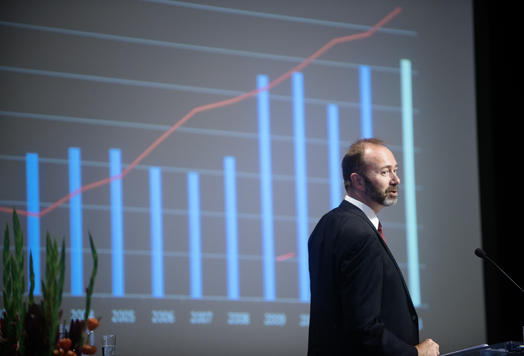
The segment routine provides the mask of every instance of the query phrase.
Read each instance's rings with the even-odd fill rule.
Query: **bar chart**
[[[297,265],[297,299],[301,302],[309,302],[309,279],[307,261],[307,241],[312,223],[308,214],[307,161],[304,92],[304,74],[297,72],[292,74],[293,150],[294,174],[292,178],[296,197],[296,210],[294,219],[296,226],[296,250],[290,251]],[[263,295],[260,300],[273,301],[277,298],[275,268],[277,261],[274,245],[275,236],[273,204],[274,193],[273,188],[270,104],[270,92],[266,90],[257,94],[257,107],[260,195],[260,215],[262,243]],[[227,262],[227,294],[221,297],[233,300],[241,299],[239,271],[238,233],[239,215],[237,204],[237,164],[234,156],[223,156],[223,180],[224,210],[220,214],[224,218],[226,252],[223,257]],[[150,201],[151,290],[143,292],[159,299],[165,296],[164,238],[162,193],[162,167],[148,167],[149,186],[141,188],[149,191]],[[187,210],[182,214],[187,216],[189,251],[179,251],[187,254],[189,261],[190,294],[186,297],[193,299],[204,299],[202,268],[202,219],[200,181],[200,173],[196,171],[187,171]],[[116,297],[125,296],[125,252],[123,191],[124,179],[113,179],[110,184],[111,245],[112,295]],[[327,154],[325,158],[329,163],[329,176],[325,180],[330,192],[330,205],[326,209],[337,206],[342,197],[340,165],[341,150],[338,108],[337,104],[326,104],[326,131],[328,135],[325,140]],[[83,295],[82,216],[82,193],[73,195],[69,200],[71,261],[71,295]],[[417,282],[418,262],[416,240],[416,219],[413,193],[414,181],[412,163],[405,166],[404,175],[408,179],[412,179],[411,187],[406,183],[406,193],[413,203],[406,203],[406,219],[408,245],[413,245],[408,255],[410,260],[409,271],[412,292],[420,305]],[[413,123],[409,84],[411,80],[411,69],[409,60],[403,59],[399,65],[403,86],[403,122],[404,138],[406,142],[403,147],[405,162],[413,161],[413,141],[409,139]],[[40,208],[39,193],[40,186],[38,153],[26,153],[27,203],[28,211],[38,212]],[[369,67],[364,66],[359,69],[361,97],[361,137],[372,137],[373,130],[370,100],[371,85]],[[82,165],[80,148],[70,147],[68,151],[69,192],[73,193],[81,188]],[[36,257],[40,248],[39,217],[28,216],[28,236],[30,248]],[[121,149],[113,148],[108,153],[108,177],[117,177],[122,171]],[[258,88],[262,88],[270,84],[267,75],[258,75],[256,81]],[[414,226],[414,237],[409,234],[409,226]],[[37,267],[34,275],[41,276]],[[35,294],[41,293],[36,284]]]

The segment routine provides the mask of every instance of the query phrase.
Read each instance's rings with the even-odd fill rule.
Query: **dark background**
[[[521,172],[520,155],[522,151],[521,125],[522,113],[516,106],[522,98],[522,76],[521,61],[515,60],[521,57],[519,49],[522,42],[522,31],[520,15],[514,8],[492,0],[474,1],[474,7],[478,137],[480,188],[483,247],[489,257],[497,263],[519,285],[523,286],[522,263],[520,222],[522,211],[522,206],[519,179]],[[519,341],[523,339],[524,311],[522,307],[524,295],[499,271],[487,261],[484,264],[484,273],[487,331],[487,343],[494,343],[509,340]]]

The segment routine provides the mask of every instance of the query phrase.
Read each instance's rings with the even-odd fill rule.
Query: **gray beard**
[[[392,206],[396,204],[398,199],[397,198],[399,197],[388,197],[386,194],[386,196],[381,204],[385,206]]]
[[[398,199],[398,196],[389,197],[387,191],[381,191],[375,187],[371,181],[368,177],[364,175],[364,179],[366,186],[365,190],[365,194],[373,201],[378,204],[385,206],[391,206],[395,205]]]

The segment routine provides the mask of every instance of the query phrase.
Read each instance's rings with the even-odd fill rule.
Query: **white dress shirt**
[[[379,221],[379,220],[375,212],[368,206],[360,201],[353,198],[347,195],[346,194],[345,199],[345,200],[362,210],[375,227],[378,231]]]

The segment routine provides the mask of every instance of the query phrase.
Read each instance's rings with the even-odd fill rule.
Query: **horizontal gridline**
[[[173,173],[186,174],[190,172],[196,172],[204,176],[224,176],[224,172],[221,170],[201,169],[163,166],[135,165],[134,170],[148,171],[152,167],[159,167],[163,173]],[[39,163],[51,164],[68,165],[68,159],[45,158],[39,157]],[[107,168],[111,165],[107,162],[80,161],[82,167],[88,167]],[[307,183],[324,185],[330,183],[329,178],[310,177],[306,177]],[[260,173],[244,172],[236,172],[237,178],[252,179],[260,179]],[[295,180],[295,176],[272,174],[272,181],[291,182]],[[25,156],[0,155],[0,160],[25,162],[26,160]],[[416,185],[416,191],[422,191],[423,189],[420,185]],[[123,168],[127,167],[127,164],[122,164]]]
[[[123,251],[124,255],[129,256],[151,256],[152,254],[150,250],[128,250],[124,249]],[[188,257],[191,255],[187,252],[167,251],[163,251],[162,253],[164,257]],[[202,252],[201,257],[208,259],[227,259],[227,254],[212,253],[208,253]],[[238,254],[238,258],[241,260],[246,260],[259,261],[263,260],[263,256],[258,255],[254,255]],[[112,250],[110,249],[97,249],[97,255],[112,255]],[[283,262],[296,262],[296,257],[291,257],[277,261],[278,263]],[[90,255],[92,250],[85,248],[80,251],[84,254]],[[42,245],[39,250],[44,254],[46,250],[46,247]],[[71,248],[66,248],[66,253],[71,253]],[[13,251],[16,249],[12,246],[9,250]],[[0,246],[0,251],[3,251],[3,246]],[[27,247],[24,247],[23,250],[28,251]]]
[[[168,125],[139,123],[109,120],[86,118],[71,117],[55,115],[50,115],[31,113],[25,113],[0,110],[0,116],[56,121],[82,124],[106,126],[116,127],[133,128],[143,130],[152,130],[165,132],[172,127]],[[258,140],[260,134],[254,133],[209,129],[186,127],[183,126],[177,129],[177,132],[182,133],[226,137],[232,137],[236,138]],[[293,136],[279,135],[270,135],[270,140],[276,142],[293,142]],[[306,143],[310,145],[326,145],[330,144],[328,139],[305,138]],[[401,152],[403,146],[393,145],[387,145],[393,152]],[[341,147],[348,147],[353,142],[340,140]],[[16,159],[6,155],[0,155],[0,159]],[[415,154],[420,153],[420,148],[413,147]]]
[[[170,294],[164,294],[162,298],[169,300],[187,300],[196,301],[190,295]],[[148,294],[126,293],[124,298],[135,299],[156,299],[152,294]],[[227,296],[207,296],[207,295],[198,300],[203,301],[231,301]],[[261,297],[249,297],[243,296],[235,301],[246,302],[266,302],[268,301]],[[300,299],[296,298],[276,298],[272,303],[291,303],[293,304],[300,303]],[[100,298],[104,299],[109,298],[115,298],[115,296],[110,293],[93,293],[91,298]],[[426,303],[422,303],[415,308],[420,309],[428,309],[429,305]],[[63,295],[65,297],[77,297],[69,293],[64,292]]]
[[[0,21],[0,26],[25,29],[43,32],[57,33],[76,36],[129,43],[167,48],[171,48],[210,53],[230,55],[240,57],[254,58],[296,63],[304,62],[305,58],[246,51],[205,46],[170,42],[148,39],[98,33],[34,25]],[[312,64],[337,68],[342,68],[357,69],[361,64],[332,61],[317,59]],[[399,69],[394,67],[374,66],[370,66],[372,71],[388,73],[400,73]],[[366,31],[371,27],[363,25],[361,30]],[[418,75],[418,71],[413,71],[412,75]]]
[[[247,93],[245,92],[221,89],[197,87],[192,86],[153,82],[128,79],[105,77],[72,73],[56,72],[43,70],[4,66],[0,66],[0,71],[36,75],[64,78],[69,79],[89,81],[106,83],[159,89],[201,93],[236,97]],[[305,104],[318,105],[324,105],[335,104],[343,108],[348,108],[361,109],[361,103],[339,101],[334,101],[310,98],[304,98]],[[401,113],[402,107],[372,104],[372,109],[376,111]],[[279,95],[270,95],[271,100],[286,102],[292,102],[293,98],[291,96]],[[420,114],[419,109],[413,108],[413,113],[417,115]]]
[[[174,300],[189,300],[193,301],[195,300],[192,296],[188,295],[180,294],[163,294],[161,299]],[[196,300],[205,301],[230,301],[230,298],[227,296],[220,296],[204,295]],[[158,298],[151,294],[144,294],[126,293],[125,296],[126,299],[156,299]],[[236,301],[255,302],[265,302],[268,301],[261,297],[249,297],[243,296],[236,299]],[[297,298],[277,298],[272,302],[289,303],[295,304],[301,301]],[[93,293],[91,298],[114,298],[115,296],[110,293]],[[63,295],[65,297],[76,297],[70,293],[64,292]]]
[[[82,204],[82,210],[103,211],[110,211],[112,206],[105,205]],[[122,208],[123,212],[134,213],[140,213],[149,214],[152,210],[147,207],[127,207],[123,206]],[[162,209],[162,214],[184,216],[188,215],[188,211],[185,209],[166,209]],[[406,229],[406,223],[380,221],[385,228],[402,229]],[[0,200],[0,205],[7,206],[27,206],[27,201]],[[222,218],[226,215],[224,212],[208,211],[201,211],[201,216],[204,217]],[[279,215],[274,215],[274,220],[281,222],[296,222],[296,216],[292,215],[287,216]],[[260,214],[256,214],[238,213],[237,217],[240,219],[251,220],[260,220],[261,218]],[[309,217],[308,220],[310,224],[315,224],[321,217]],[[44,208],[52,205],[52,203],[40,202],[39,207]],[[60,208],[69,210],[70,206],[68,203],[63,203]],[[424,230],[424,224],[417,224],[417,230]]]
[[[153,254],[148,250],[123,250],[124,256],[150,256]],[[176,257],[187,258],[191,255],[187,252],[167,251],[163,251],[162,253],[164,257]],[[238,260],[255,261],[262,261],[265,257],[261,255],[254,255],[238,254]],[[227,259],[227,254],[211,253],[206,253],[202,252],[201,257],[207,259]],[[97,249],[97,255],[112,255],[112,250],[110,249]],[[276,263],[291,262],[296,264],[297,258],[295,257],[288,258],[276,261]],[[408,263],[404,262],[398,262],[399,267],[403,269],[408,269]],[[82,253],[86,255],[91,255],[91,250],[86,248],[82,249]],[[424,263],[419,263],[419,269],[426,269],[427,265]],[[42,245],[40,249],[40,253],[45,253],[46,247]],[[66,253],[70,253],[71,249],[66,247]],[[28,248],[24,246],[23,251],[27,252]],[[14,251],[15,247],[11,247],[9,251]],[[0,251],[3,251],[3,246],[0,246]],[[275,256],[275,261],[278,256]]]
[[[281,15],[251,11],[227,8],[205,5],[176,1],[154,0],[140,0],[142,1],[153,2],[166,5],[188,7],[203,10],[236,14],[246,16],[265,18],[286,21],[333,27],[352,29],[364,31],[370,30],[372,26],[368,26],[330,21],[320,20],[290,16]],[[383,27],[377,31],[381,32],[407,36],[417,36],[417,32],[415,31],[394,29]]]

